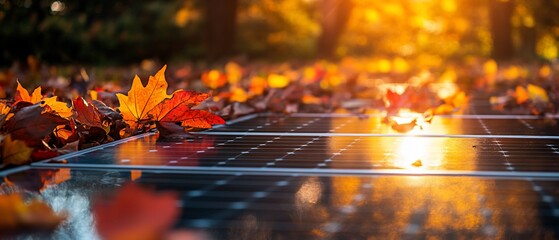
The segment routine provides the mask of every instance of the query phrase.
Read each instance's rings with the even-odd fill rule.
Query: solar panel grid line
[[[117,146],[121,144],[136,140],[141,139],[145,137],[154,135],[157,133],[153,132],[147,132],[149,133],[145,133],[129,137],[124,139],[118,140],[108,143],[103,144],[85,149],[70,153],[62,155],[52,158],[33,163],[31,163],[31,167],[35,164],[39,164],[55,160],[63,159],[81,155],[107,148]]]
[[[244,198],[234,202],[229,201],[218,204],[217,208],[222,208],[222,206],[226,206],[225,211],[221,211],[216,214],[211,216],[210,219],[218,220],[227,218],[232,216],[240,210],[244,210],[251,207],[257,200],[267,196],[269,194],[279,188],[281,188],[289,185],[294,176],[288,176],[272,184],[267,184],[266,188],[258,193],[262,194],[253,194],[249,197]],[[188,204],[193,207],[192,202],[186,202],[183,204]],[[279,206],[276,204],[274,204],[273,208],[277,208]],[[268,210],[272,207],[267,207],[263,210]]]
[[[436,134],[386,134],[364,133],[306,133],[302,132],[292,133],[263,132],[198,132],[192,134],[197,135],[211,135],[246,136],[299,136],[303,137],[308,136],[335,137],[393,137],[412,138],[416,137],[423,138],[472,138],[491,139],[496,137],[500,138],[511,139],[550,139],[555,140],[559,139],[559,136],[545,136],[523,135],[497,135],[493,136],[483,135],[466,134],[458,135]]]
[[[548,204],[552,211],[554,217],[559,217],[559,206],[554,199],[549,196],[545,195],[543,188],[541,191],[537,191],[541,198]],[[499,142],[495,137],[494,142],[498,147],[505,160],[506,165],[506,169],[511,172],[515,172],[516,165],[513,165],[509,159],[508,151],[504,151],[500,141]],[[482,126],[491,137],[493,134],[490,129],[489,130],[481,118],[476,118]],[[529,178],[527,180],[531,184],[533,188],[540,189],[542,188],[533,179]],[[530,129],[533,129],[534,127],[525,121],[526,120],[519,119],[520,122]]]
[[[273,137],[274,138],[235,137],[228,140],[224,138],[216,139],[216,143],[242,139],[239,143],[231,142],[226,145],[205,147],[208,151],[191,151],[187,148],[183,149],[188,143],[180,145],[175,144],[159,146],[159,150],[179,153],[173,160],[166,157],[170,167],[189,157],[178,157],[182,156],[189,156],[193,159],[199,159],[204,162],[206,166],[214,165],[229,158],[238,159],[245,163],[251,163],[251,167],[262,167],[271,160],[288,157],[283,165],[278,165],[274,167],[315,167],[321,163],[324,168],[330,164],[324,161],[329,158],[321,152],[328,151],[334,153],[340,149],[345,149],[343,154],[335,155],[341,159],[331,162],[338,168],[390,168],[390,163],[382,159],[363,159],[362,152],[369,152],[380,151],[396,157],[398,149],[384,148],[376,148],[367,141],[355,144],[347,149],[342,146],[332,148],[325,142],[329,139],[315,141],[311,144],[305,144],[314,138],[301,138],[295,141],[291,138]],[[540,143],[526,146],[533,147],[542,145],[534,152],[514,149],[518,146],[526,145],[519,141],[509,142],[503,141],[501,146],[509,157],[509,161],[513,162],[526,171],[541,171],[538,169],[545,169],[545,164],[551,167],[556,156],[553,150]],[[485,143],[476,148],[478,158],[491,161],[479,161],[476,166],[480,170],[496,170],[501,163],[497,160],[505,156],[499,152],[494,150],[498,146],[494,143]],[[456,159],[458,152],[449,152],[445,150],[432,149],[427,151],[427,155],[434,154],[453,161],[448,161],[444,168],[460,170],[459,159]],[[134,149],[119,152],[122,154],[133,154],[138,151]],[[151,155],[139,155],[148,161]],[[250,166],[245,164],[232,164],[237,167]],[[533,169],[525,168],[531,165],[537,167]],[[215,155],[214,150],[219,150],[219,154]],[[359,138],[346,138],[352,141]],[[266,145],[269,140],[274,144]],[[301,150],[294,154],[293,150]],[[229,166],[229,164],[221,164],[221,166]],[[105,149],[100,152],[110,151]]]
[[[447,114],[449,115],[444,114],[440,115],[436,115],[436,117],[445,118],[473,119],[479,119],[477,118],[486,119],[536,119],[555,118],[559,118],[559,114],[549,114],[545,116],[523,115],[501,114]],[[355,114],[333,113],[293,113],[288,115],[290,117],[310,117],[333,118],[356,117],[358,118],[369,117],[383,117],[387,115],[385,113],[371,114]],[[257,115],[260,117],[272,117],[285,116],[285,115],[270,113],[262,113]]]
[[[194,167],[176,166],[172,167],[164,166],[148,166],[136,165],[132,166],[116,165],[80,164],[38,164],[33,167],[35,169],[47,169],[66,168],[82,170],[133,170],[152,171],[160,173],[182,173],[187,174],[191,173],[208,174],[229,174],[233,173],[252,174],[266,176],[278,176],[289,175],[298,176],[302,175],[311,176],[435,176],[458,177],[467,177],[505,179],[540,179],[544,180],[555,179],[559,179],[559,172],[539,172],[535,171],[515,172],[493,171],[478,171],[456,170],[424,170],[413,172],[406,169],[377,169],[373,170],[351,169],[325,169],[319,168],[315,169],[303,168],[270,168],[236,167],[220,168],[210,167]]]

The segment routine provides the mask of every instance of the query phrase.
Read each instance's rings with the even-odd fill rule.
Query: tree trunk
[[[511,59],[514,55],[514,49],[512,41],[512,30],[511,19],[513,12],[514,4],[514,0],[491,0],[490,5],[490,26],[491,36],[493,41],[492,52],[492,57],[497,60],[507,60]]]
[[[322,31],[318,41],[318,57],[329,58],[334,57],[336,48],[340,37],[350,17],[353,6],[352,0],[324,0],[318,4],[320,4],[321,18],[320,20]]]
[[[206,54],[209,60],[215,60],[222,57],[225,57],[233,53],[235,44],[236,24],[238,0],[205,0],[206,8]]]

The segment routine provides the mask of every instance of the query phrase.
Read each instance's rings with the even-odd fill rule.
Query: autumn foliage
[[[208,111],[193,108],[208,98],[209,94],[180,90],[167,95],[167,82],[164,75],[166,67],[163,67],[155,76],[151,76],[146,86],[142,85],[141,80],[136,76],[127,95],[123,94],[116,94],[121,105],[115,109],[98,100],[88,100],[81,96],[75,98],[68,102],[60,101],[57,96],[43,96],[41,87],[34,89],[31,93],[18,82],[13,101],[3,100],[0,104],[0,117],[2,146],[0,168],[8,166],[27,164],[31,162],[54,157],[58,155],[101,144],[132,135],[142,133],[158,127],[161,135],[170,134],[177,131],[210,128],[215,124],[224,124],[224,119]]]

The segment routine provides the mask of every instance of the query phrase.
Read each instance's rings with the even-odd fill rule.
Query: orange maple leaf
[[[121,111],[124,121],[130,125],[131,127],[136,129],[141,122],[150,119],[148,113],[163,100],[170,97],[167,93],[167,89],[168,85],[164,75],[166,68],[166,64],[162,69],[157,72],[155,76],[150,76],[149,80],[146,86],[144,87],[139,77],[135,75],[131,88],[128,93],[128,95],[120,94],[116,94],[120,104],[119,109]]]
[[[68,105],[64,102],[57,101],[57,96],[52,96],[54,97],[45,98],[43,99],[44,103],[43,102],[42,106],[47,105],[57,114],[62,117],[66,119],[67,119],[71,118],[73,114],[72,109],[68,107]]]
[[[37,103],[41,101],[43,97],[41,93],[41,88],[40,86],[35,89],[31,95],[29,93],[27,89],[23,88],[19,81],[17,81],[18,86],[17,87],[14,99],[16,103],[21,101],[33,103],[33,104]]]
[[[194,106],[197,105],[208,97],[208,94],[179,90],[173,94],[172,98],[164,100],[150,111],[156,121],[163,122],[181,122],[181,125],[186,127],[203,128],[210,128],[214,124],[222,124],[226,122],[220,117],[204,110],[198,110],[190,109]]]

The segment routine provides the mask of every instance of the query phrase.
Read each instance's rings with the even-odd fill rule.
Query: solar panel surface
[[[281,116],[264,114],[247,117],[228,125],[196,134],[194,138],[182,140],[160,140],[152,133],[33,164],[30,170],[5,172],[6,179],[17,179],[19,188],[37,192],[57,210],[67,210],[71,218],[53,237],[67,236],[78,239],[96,237],[92,224],[90,205],[100,193],[116,191],[124,182],[132,180],[159,190],[179,191],[182,211],[178,227],[201,231],[211,239],[232,239],[244,236],[274,239],[304,239],[483,238],[556,238],[559,233],[559,139],[559,128],[549,120],[527,116],[467,115],[436,117],[431,124],[406,134],[398,133],[382,122],[382,117],[320,114],[300,114]],[[60,178],[38,185],[31,176],[47,176]]]

